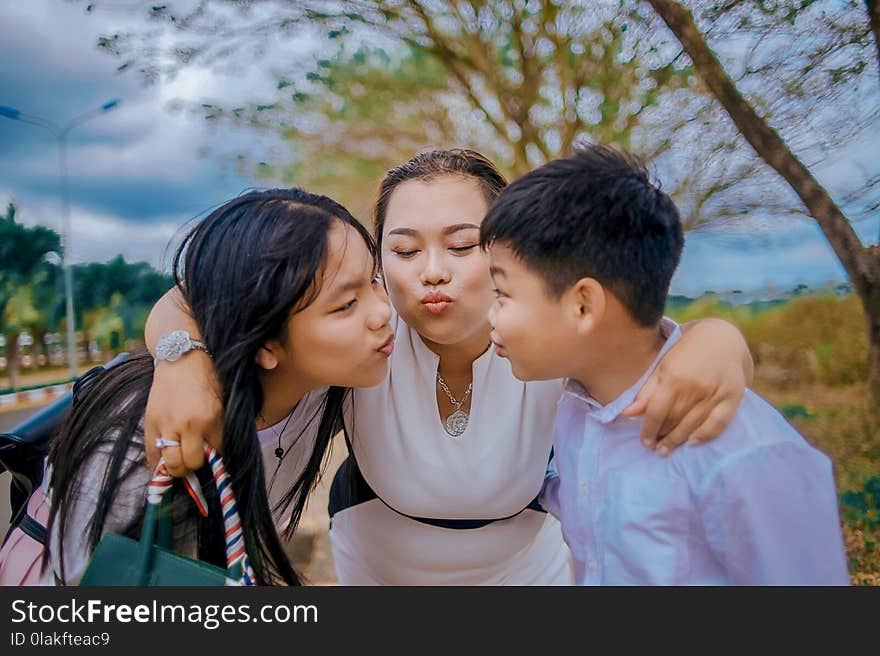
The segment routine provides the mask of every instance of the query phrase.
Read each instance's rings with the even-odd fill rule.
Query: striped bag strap
[[[240,585],[251,586],[256,585],[256,578],[248,557],[236,501],[231,486],[231,479],[226,471],[220,456],[213,447],[205,444],[205,452],[211,467],[222,509],[224,524],[226,557],[228,576],[226,585]],[[173,485],[173,477],[169,474],[164,460],[160,460],[147,489],[147,503],[156,505],[160,504],[164,495]],[[207,516],[207,505],[198,478],[191,472],[184,481],[187,490],[203,516]]]

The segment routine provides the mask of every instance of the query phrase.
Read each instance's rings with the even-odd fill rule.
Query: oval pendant
[[[466,430],[468,422],[468,414],[461,410],[457,410],[445,420],[445,428],[447,433],[454,438],[460,437]]]

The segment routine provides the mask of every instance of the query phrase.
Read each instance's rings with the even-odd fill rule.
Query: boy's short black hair
[[[647,326],[657,323],[662,317],[669,285],[683,248],[683,234],[679,214],[672,200],[650,181],[645,165],[637,156],[608,147],[591,145],[578,147],[574,156],[549,162],[520,178],[505,188],[491,207],[481,226],[480,241],[483,249],[496,242],[509,246],[524,263],[542,277],[552,295],[558,297],[580,278],[595,278],[619,299],[639,324]]]

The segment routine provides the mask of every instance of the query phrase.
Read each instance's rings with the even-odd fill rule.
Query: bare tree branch
[[[880,410],[880,382],[880,246],[864,247],[851,224],[828,193],[770,125],[760,116],[741,94],[712,51],[697,27],[690,10],[674,0],[648,0],[682,44],[703,80],[727,112],[741,133],[761,157],[787,181],[819,224],[836,255],[843,265],[865,309],[870,343],[869,366],[869,387],[875,403],[875,412]]]

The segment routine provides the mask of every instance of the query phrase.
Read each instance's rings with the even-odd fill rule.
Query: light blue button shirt
[[[678,324],[664,317],[661,328],[667,340],[657,358],[638,382],[607,406],[599,405],[576,381],[568,381],[557,410],[554,444],[554,457],[540,502],[561,521],[564,536],[572,552],[577,585],[845,585],[849,583],[831,464],[826,456],[809,445],[774,408],[748,389],[730,425],[717,439],[698,447],[682,446],[666,459],[645,448],[638,439],[642,420],[619,415],[633,400],[662,356],[682,336]]]

